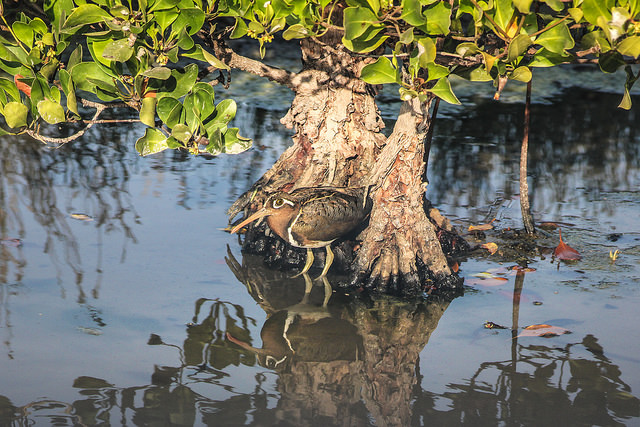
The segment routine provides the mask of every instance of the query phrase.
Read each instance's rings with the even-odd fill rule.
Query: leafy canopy
[[[249,148],[251,141],[240,136],[237,128],[228,127],[236,112],[236,103],[228,98],[216,104],[214,86],[230,71],[230,59],[215,54],[221,40],[245,38],[257,39],[262,58],[268,45],[277,35],[286,41],[307,38],[321,38],[329,32],[340,34],[340,43],[355,54],[373,58],[360,75],[369,84],[399,84],[401,99],[434,95],[450,103],[459,103],[448,80],[452,74],[474,81],[494,81],[498,94],[508,79],[527,82],[532,78],[531,67],[554,67],[566,63],[596,63],[605,74],[625,68],[627,79],[620,108],[631,108],[629,91],[639,76],[632,69],[640,54],[640,0],[335,0],[137,0],[46,0],[34,3],[11,1],[0,2],[0,114],[5,119],[0,125],[0,135],[26,132],[45,141],[64,143],[71,139],[45,138],[38,133],[42,123],[56,124],[81,120],[79,104],[97,109],[94,119],[107,107],[125,106],[137,112],[140,121],[149,127],[135,144],[140,154],[147,155],[169,148],[185,148],[194,153],[237,153]],[[222,73],[218,79],[211,78],[214,72]]]

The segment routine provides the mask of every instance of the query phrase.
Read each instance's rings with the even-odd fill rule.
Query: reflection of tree
[[[519,345],[517,357],[518,369],[514,367],[513,360],[482,363],[472,378],[464,383],[449,384],[447,392],[440,394],[431,393],[421,390],[417,391],[414,420],[420,417],[432,420],[435,425],[450,425],[455,424],[484,425],[493,420],[508,421],[507,425],[624,425],[624,420],[640,416],[640,400],[632,395],[630,387],[622,380],[619,368],[608,359],[594,336],[587,335],[580,341],[567,344],[562,347],[542,345]],[[434,400],[445,399],[449,401],[450,410],[441,412],[432,410]]]
[[[73,274],[80,304],[86,304],[86,285],[83,278],[85,269],[82,263],[78,242],[70,226],[70,215],[76,209],[91,216],[98,236],[98,252],[96,270],[98,277],[91,290],[93,298],[98,298],[102,268],[101,240],[104,233],[121,232],[125,237],[122,252],[122,259],[126,253],[127,242],[136,240],[130,224],[137,218],[127,191],[127,182],[129,177],[127,151],[119,142],[123,137],[121,129],[104,127],[99,133],[93,132],[90,136],[93,142],[65,146],[57,150],[45,150],[41,144],[26,137],[14,137],[10,140],[0,139],[0,238],[19,239],[24,242],[41,245],[57,271],[57,278],[63,297],[68,291],[64,285],[65,268],[69,268]],[[20,248],[1,244],[0,249],[0,319],[10,335],[10,322],[9,295],[16,292],[25,275],[25,269],[29,261]],[[45,241],[33,242],[35,233],[26,226],[32,222],[24,216],[29,212],[45,233]],[[68,189],[68,194],[60,190],[61,184]]]
[[[26,425],[37,419],[47,419],[77,425],[115,424],[142,425],[357,425],[495,425],[500,422],[510,425],[619,425],[633,417],[640,417],[640,403],[623,380],[619,368],[606,357],[604,350],[593,335],[561,346],[540,344],[542,337],[533,345],[523,345],[514,340],[512,359],[482,363],[469,379],[449,384],[443,393],[423,389],[438,366],[419,367],[418,357],[447,306],[447,301],[427,304],[407,303],[390,298],[372,299],[334,294],[327,306],[323,308],[324,290],[317,285],[306,299],[303,279],[293,280],[276,271],[265,270],[253,257],[246,257],[240,265],[230,254],[227,261],[268,316],[261,329],[261,343],[257,345],[249,330],[256,322],[247,317],[241,306],[220,300],[198,299],[182,346],[164,343],[161,337],[152,334],[149,345],[164,345],[174,348],[181,362],[174,366],[154,366],[149,384],[123,388],[98,378],[78,377],[73,384],[81,397],[72,403],[39,401],[18,408],[0,395],[0,424]],[[517,328],[519,294],[524,284],[524,272],[519,272],[514,290],[513,323]],[[242,364],[245,381],[228,377]],[[274,390],[268,379],[272,372],[277,378]],[[270,367],[268,372],[255,364]]]
[[[623,111],[613,108],[593,107],[597,105],[616,105],[617,96],[572,88],[555,97],[553,104],[532,104],[529,161],[530,188],[533,208],[548,215],[562,215],[555,210],[563,208],[560,201],[571,200],[580,204],[580,208],[595,209],[590,202],[601,190],[622,189],[635,189],[635,173],[640,167],[640,146],[637,128],[638,110]],[[488,100],[479,100],[475,106],[451,117],[439,117],[434,136],[428,193],[430,199],[449,206],[448,211],[463,207],[467,217],[469,208],[483,207],[496,198],[495,189],[500,190],[501,201],[508,200],[518,194],[518,164],[522,125],[522,108],[512,104],[498,103]],[[615,203],[604,207],[615,211]],[[584,190],[576,195],[578,186]],[[463,145],[453,150],[452,145]],[[577,209],[575,202],[570,209]]]

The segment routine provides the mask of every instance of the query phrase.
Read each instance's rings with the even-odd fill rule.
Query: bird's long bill
[[[235,233],[241,229],[241,228],[250,223],[258,219],[269,215],[269,213],[265,208],[261,208],[261,209],[254,213],[237,225],[232,229],[231,229],[230,233]]]

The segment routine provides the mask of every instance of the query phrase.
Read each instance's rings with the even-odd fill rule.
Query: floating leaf
[[[509,268],[509,269],[514,271],[528,272],[535,272],[536,270],[535,268],[529,267],[524,267],[517,265],[515,265]]]
[[[564,334],[571,333],[571,331],[561,327],[553,326],[545,324],[536,324],[525,327],[524,330],[516,337],[523,337],[527,336],[532,337],[552,337]]]
[[[488,243],[482,244],[481,247],[487,249],[492,256],[498,249],[498,247],[496,243],[490,242]]]
[[[7,238],[5,239],[0,239],[0,244],[10,247],[18,247],[22,245],[22,243],[20,239],[16,238]]]
[[[72,216],[70,217],[77,220],[88,221],[93,221],[93,218],[85,214],[81,213],[73,213],[69,215]]]
[[[579,260],[582,258],[579,252],[572,248],[568,245],[563,242],[560,228],[558,228],[559,232],[559,237],[560,241],[559,245],[555,248],[554,253],[555,257],[561,260]]]
[[[484,231],[488,230],[493,229],[493,225],[491,224],[495,221],[494,217],[489,223],[477,225],[470,225],[468,230],[471,231]]]

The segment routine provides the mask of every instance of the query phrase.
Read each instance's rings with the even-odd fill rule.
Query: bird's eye
[[[278,198],[273,201],[273,208],[275,208],[277,209],[282,207],[285,203],[284,199],[282,198]]]

